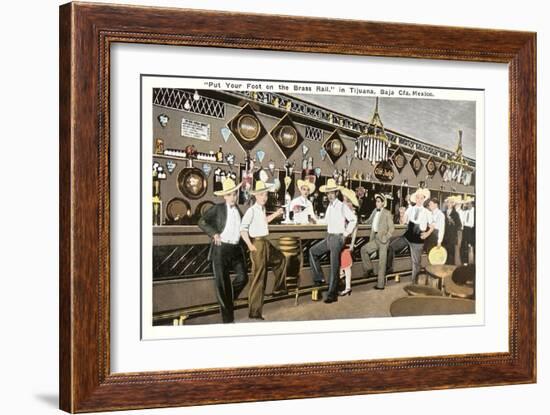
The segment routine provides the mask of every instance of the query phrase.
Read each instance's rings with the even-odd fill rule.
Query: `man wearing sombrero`
[[[375,289],[383,290],[385,286],[386,264],[388,249],[388,245],[391,237],[394,231],[394,226],[391,212],[386,208],[387,202],[384,196],[376,193],[375,197],[376,209],[374,209],[366,223],[371,226],[371,231],[368,243],[363,246],[360,251],[363,264],[365,271],[368,275],[373,272],[373,265],[370,256],[373,252],[378,252],[378,277]]]
[[[446,205],[445,216],[445,232],[443,240],[443,245],[447,252],[447,259],[446,264],[451,265],[457,265],[456,261],[460,256],[457,242],[458,240],[458,233],[461,232],[462,224],[459,214],[456,209],[456,202],[461,197],[453,196],[448,196],[445,201]]]
[[[320,192],[327,194],[329,204],[327,208],[323,222],[327,224],[327,234],[326,238],[314,245],[309,251],[311,268],[312,268],[314,284],[318,286],[324,282],[324,278],[320,263],[320,257],[330,251],[330,275],[327,296],[323,302],[328,303],[336,302],[338,299],[338,286],[340,266],[340,255],[346,239],[353,231],[357,222],[357,218],[354,212],[345,204],[338,200],[338,193],[342,187],[336,184],[334,178],[329,178],[326,184],[320,187]]]
[[[236,204],[238,190],[242,184],[236,184],[230,177],[222,181],[222,190],[214,192],[215,195],[223,197],[225,202],[214,205],[199,219],[198,226],[212,238],[208,258],[212,264],[217,299],[220,306],[221,315],[223,323],[230,323],[234,321],[234,302],[247,284],[248,278],[244,251],[240,241],[241,212]],[[235,278],[231,281],[229,273],[232,268],[235,273]]]
[[[289,208],[292,213],[293,211],[293,221],[297,224],[309,224],[311,220],[314,224],[317,220],[316,214],[315,216],[312,202],[308,198],[308,196],[315,191],[315,184],[307,180],[297,180],[297,186],[300,192],[300,195],[291,201]]]
[[[427,231],[429,227],[434,227],[431,213],[424,205],[425,201],[430,197],[430,189],[420,188],[410,196],[410,201],[415,204],[410,206],[405,213],[408,227],[404,235],[396,239],[390,243],[391,258],[395,259],[395,254],[409,245],[412,265],[412,284],[416,283],[416,279],[421,267],[421,261],[424,245],[424,240],[427,236],[425,232]],[[394,269],[392,263],[391,269]]]
[[[464,199],[463,204],[463,231],[461,247],[461,255],[462,263],[466,264],[470,262],[470,247],[475,258],[475,210],[473,206],[474,198],[469,196]]]
[[[433,247],[441,248],[442,246],[446,231],[446,220],[445,215],[439,208],[439,202],[437,198],[431,198],[428,202],[428,208],[432,214],[432,218],[433,226],[430,226],[423,235],[425,242],[426,250],[429,254]]]
[[[262,314],[264,301],[265,287],[267,281],[268,267],[271,267],[275,277],[273,291],[274,296],[287,294],[286,281],[286,258],[267,238],[269,233],[268,224],[283,213],[283,209],[279,208],[276,212],[267,217],[265,207],[268,197],[267,193],[273,186],[258,180],[250,193],[255,197],[255,204],[247,210],[242,220],[240,229],[241,236],[249,248],[252,265],[252,277],[249,289],[249,318],[259,320],[265,320]]]

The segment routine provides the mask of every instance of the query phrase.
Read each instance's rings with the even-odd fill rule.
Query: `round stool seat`
[[[473,285],[460,285],[454,282],[452,278],[445,279],[445,292],[449,295],[453,297],[466,298],[466,299],[473,298],[474,293],[474,289]]]
[[[456,267],[455,265],[434,265],[430,264],[425,267],[426,272],[432,277],[441,279],[443,280],[448,277],[451,277]]]
[[[404,286],[404,290],[411,296],[442,296],[442,292],[438,289],[430,286],[414,284],[412,284],[405,287]]]
[[[416,296],[412,297],[403,297],[393,302],[390,307],[390,313],[392,317],[407,316],[440,315],[467,314],[475,313],[475,301],[457,298],[452,298],[440,296]]]
[[[453,273],[456,268],[456,265],[436,265],[430,264],[425,267],[426,272],[428,276],[437,280],[438,286],[442,291],[447,279],[451,279]]]

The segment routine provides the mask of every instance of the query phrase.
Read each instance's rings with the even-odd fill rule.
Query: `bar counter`
[[[153,310],[155,314],[172,310],[189,308],[207,304],[216,303],[212,272],[207,256],[211,240],[197,225],[182,225],[180,226],[158,226],[153,228]],[[270,238],[276,247],[280,237],[299,237],[302,243],[303,257],[303,266],[300,277],[300,286],[305,287],[313,285],[309,263],[309,248],[326,236],[326,225],[305,225],[277,224],[269,226]],[[368,242],[372,226],[359,224],[353,256],[352,280],[364,277],[360,254],[361,247]],[[408,252],[397,256],[394,262],[394,272],[408,273],[411,267]],[[327,280],[329,258],[326,254],[320,261]],[[395,225],[394,238],[402,235],[407,227],[402,225]],[[266,292],[271,292],[273,274],[269,270]],[[247,287],[239,297],[247,298]],[[247,257],[250,276],[250,263]],[[377,258],[373,262],[377,267]]]
[[[153,245],[158,246],[178,244],[186,245],[195,244],[210,244],[210,238],[196,225],[172,225],[170,226],[157,226],[153,227]],[[299,237],[302,239],[322,239],[326,236],[327,226],[319,224],[298,225],[292,224],[276,224],[274,225],[269,225],[269,238],[275,242],[282,236]],[[371,225],[360,224],[357,233],[357,238],[364,238],[370,235]],[[395,225],[395,230],[393,236],[401,236],[406,229],[406,225]]]

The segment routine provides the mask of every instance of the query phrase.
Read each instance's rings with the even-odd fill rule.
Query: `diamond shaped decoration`
[[[425,166],[429,176],[433,176],[436,172],[437,170],[437,166],[434,158],[432,157],[430,157],[427,161]]]
[[[231,135],[231,131],[229,128],[225,127],[222,127],[220,131],[224,141],[226,144],[229,139]]]
[[[228,123],[228,127],[241,145],[244,150],[250,150],[258,144],[261,139],[265,136],[266,130],[249,104],[246,104],[236,116]]]
[[[346,151],[346,147],[343,141],[336,130],[324,141],[323,147],[325,150],[332,163],[336,163],[336,162]]]
[[[303,138],[296,128],[289,115],[285,114],[274,127],[270,132],[270,134],[279,148],[286,158],[289,158],[294,152],[303,142]]]
[[[412,157],[410,161],[410,164],[415,174],[418,175],[421,170],[423,166],[423,164],[420,158],[416,152],[415,152]]]
[[[447,164],[446,163],[442,161],[440,165],[438,170],[440,174],[442,177],[444,176],[446,171],[448,168]]]
[[[398,147],[393,153],[391,158],[395,166],[400,173],[406,165],[407,163],[407,159],[405,154],[401,147]]]

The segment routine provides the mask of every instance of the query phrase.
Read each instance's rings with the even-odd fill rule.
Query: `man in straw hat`
[[[216,293],[223,322],[230,323],[234,321],[234,302],[247,284],[248,280],[246,264],[243,247],[240,242],[241,213],[236,204],[238,195],[237,194],[241,184],[237,184],[230,178],[226,178],[222,183],[222,190],[214,192],[215,195],[223,197],[225,201],[213,206],[199,219],[198,226],[211,237],[211,243],[208,258],[212,263]],[[236,275],[232,282],[229,273],[232,268]]]
[[[293,211],[293,219],[295,224],[309,224],[311,220],[314,224],[317,220],[317,218],[314,211],[312,202],[308,198],[309,195],[315,191],[315,184],[314,184],[308,180],[297,180],[297,186],[300,192],[300,195],[291,201],[289,208],[292,213]]]
[[[445,215],[445,232],[443,240],[443,245],[447,252],[447,258],[446,265],[456,265],[457,251],[458,251],[457,247],[458,233],[461,232],[462,226],[460,216],[456,209],[457,196],[448,196],[445,201],[446,206]]]
[[[474,198],[467,196],[463,202],[463,231],[461,247],[461,259],[464,264],[472,262],[475,254],[475,209],[473,206]],[[472,260],[470,257],[470,247],[472,252]]]
[[[463,229],[465,216],[464,203],[464,199],[459,195],[454,196],[455,208],[459,216],[460,222],[460,226],[457,230],[457,238],[455,250],[455,263],[450,265],[455,265],[459,266],[463,264],[461,257],[462,253],[462,247]]]
[[[384,290],[385,284],[386,262],[389,242],[394,230],[393,218],[391,212],[386,208],[387,202],[385,196],[376,193],[375,197],[376,209],[374,209],[366,223],[372,226],[370,235],[369,242],[362,247],[360,252],[364,268],[368,277],[373,271],[373,265],[370,256],[373,252],[378,252],[378,277],[375,289]]]
[[[445,215],[439,208],[439,202],[437,198],[431,198],[428,202],[428,208],[432,215],[432,220],[433,226],[431,226],[421,235],[425,241],[426,250],[428,254],[433,247],[441,248],[443,243],[444,237],[446,232],[445,221],[446,223]]]
[[[433,223],[432,217],[430,211],[424,207],[425,201],[430,198],[430,189],[420,188],[410,196],[410,200],[414,205],[409,206],[405,214],[408,222],[407,223],[408,227],[404,235],[396,239],[390,243],[390,249],[392,250],[391,257],[394,258],[396,253],[402,250],[409,245],[412,265],[412,284],[416,283],[416,279],[421,267],[421,261],[424,245],[425,233]],[[391,269],[394,268],[392,263]]]
[[[273,290],[273,295],[283,295],[287,293],[285,273],[286,267],[286,258],[267,238],[269,233],[268,224],[283,213],[283,209],[279,208],[276,212],[267,217],[265,207],[268,197],[267,191],[274,187],[259,180],[251,192],[255,199],[255,204],[246,211],[241,224],[241,236],[249,248],[252,265],[252,277],[249,289],[249,318],[259,320],[265,320],[262,314],[264,301],[265,287],[267,281],[268,267],[272,268],[275,278]]]
[[[342,187],[336,184],[334,178],[329,178],[326,184],[320,187],[320,192],[326,193],[329,202],[323,222],[327,224],[327,234],[326,238],[314,245],[309,251],[311,268],[312,268],[314,284],[318,286],[324,282],[324,278],[320,263],[320,257],[330,251],[330,274],[328,292],[324,302],[329,303],[338,301],[338,288],[340,265],[340,256],[345,240],[353,231],[357,223],[357,218],[354,212],[337,198],[338,194]]]

